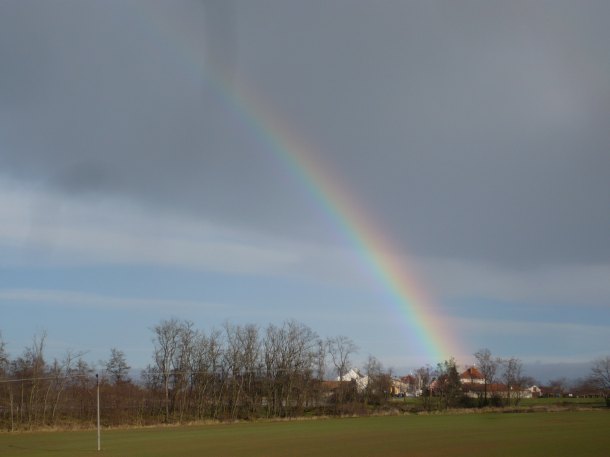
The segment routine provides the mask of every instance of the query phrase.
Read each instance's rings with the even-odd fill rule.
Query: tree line
[[[350,338],[343,336],[322,338],[306,325],[293,321],[261,328],[256,325],[235,325],[227,322],[221,328],[205,332],[196,328],[192,322],[169,318],[152,327],[153,352],[150,363],[135,380],[131,378],[132,372],[123,351],[112,347],[108,360],[99,361],[100,379],[96,379],[96,367],[85,360],[84,353],[68,351],[62,359],[47,360],[44,353],[46,334],[37,335],[21,355],[10,359],[0,333],[0,428],[12,430],[71,424],[93,424],[96,417],[96,384],[98,380],[102,401],[102,421],[107,425],[161,423],[207,420],[226,420],[299,416],[305,414],[341,414],[354,408],[354,404],[374,404],[387,396],[390,377],[375,358],[371,357],[367,366],[371,381],[364,392],[358,392],[352,382],[325,382],[325,376],[330,372],[342,380],[352,365],[352,357],[359,350]]]
[[[370,356],[362,371],[368,381],[364,387],[352,382],[327,381],[330,372],[333,378],[343,380],[352,366],[352,359],[359,349],[347,336],[322,338],[305,324],[294,321],[262,328],[256,325],[235,325],[227,322],[219,329],[204,332],[189,321],[170,319],[161,321],[151,329],[153,346],[151,361],[135,381],[123,350],[111,348],[108,360],[100,361],[97,367],[101,376],[97,380],[95,366],[84,360],[85,353],[69,351],[60,359],[46,360],[44,352],[47,334],[36,335],[20,356],[10,358],[0,333],[0,429],[15,430],[54,426],[93,425],[96,419],[96,387],[99,386],[102,400],[101,414],[103,425],[138,425],[209,420],[226,420],[293,417],[307,415],[364,414],[388,404],[392,390],[392,372],[384,368],[376,358]],[[447,360],[434,367],[420,367],[414,374],[421,409],[430,409],[507,404],[518,401],[509,394],[513,390],[517,391],[531,381],[522,374],[522,363],[516,358],[504,359],[494,358],[489,350],[483,349],[474,354],[485,383],[477,400],[466,398],[454,358]],[[587,381],[606,394],[610,393],[610,356],[596,362]],[[490,389],[499,380],[509,387],[507,397],[503,399]]]

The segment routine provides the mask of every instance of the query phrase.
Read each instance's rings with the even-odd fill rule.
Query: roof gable
[[[466,380],[472,380],[474,379],[479,380],[483,380],[485,379],[481,372],[474,366],[469,368],[462,373],[460,374],[460,378]]]

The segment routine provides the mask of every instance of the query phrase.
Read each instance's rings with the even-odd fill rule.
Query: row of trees
[[[391,375],[375,357],[369,357],[362,374],[369,377],[365,389],[353,382],[326,382],[328,372],[343,380],[351,367],[351,359],[358,349],[352,340],[344,336],[322,339],[310,328],[295,321],[288,321],[280,326],[270,325],[263,329],[255,325],[234,325],[229,323],[207,333],[195,328],[192,322],[172,319],[162,321],[152,329],[153,352],[151,362],[135,381],[130,378],[131,369],[122,350],[112,348],[108,359],[97,364],[102,375],[99,381],[102,400],[102,419],[105,424],[136,424],[213,419],[218,420],[246,419],[261,417],[289,417],[307,414],[333,414],[364,412],[373,405],[382,405],[389,399],[392,383]],[[34,337],[32,343],[17,358],[10,358],[0,334],[0,428],[13,430],[65,424],[94,424],[96,416],[96,368],[84,360],[83,353],[68,351],[63,358],[46,361],[44,353],[46,337],[44,333]],[[483,349],[474,354],[484,379],[484,388],[475,405],[465,395],[454,358],[438,364],[434,369],[429,366],[418,369],[415,374],[421,393],[421,406],[428,409],[497,404],[498,398],[489,388],[499,381],[505,384],[509,393],[501,403],[508,404],[519,397],[511,397],[510,392],[531,384],[532,380],[524,376],[521,362],[516,358],[504,359],[494,358],[489,350]],[[587,382],[609,395],[610,391],[610,356],[596,362]]]
[[[31,345],[26,347],[22,355],[11,360],[5,350],[5,344],[0,335],[0,421],[11,430],[25,426],[31,427],[35,425],[56,423],[65,412],[63,401],[67,392],[74,394],[74,400],[70,407],[72,413],[82,416],[93,417],[94,410],[91,410],[91,384],[92,370],[82,358],[82,354],[68,351],[62,360],[54,359],[50,364],[44,359],[46,333],[34,337]]]
[[[162,322],[154,328],[154,349],[153,364],[149,365],[143,374],[145,385],[163,407],[164,420],[178,419],[182,421],[185,417],[206,418],[240,418],[261,415],[268,416],[288,416],[299,412],[315,401],[314,380],[322,380],[326,366],[326,355],[332,347],[329,340],[326,344],[308,327],[293,321],[288,322],[280,327],[269,325],[263,333],[256,325],[239,326],[226,323],[220,331],[212,331],[208,335],[193,328],[192,323],[171,320]]]
[[[381,398],[379,392],[388,392],[389,377],[376,359],[370,358],[369,367],[372,381],[365,392],[358,392],[352,383],[339,383],[330,386],[323,381],[328,371],[342,379],[351,367],[351,358],[358,349],[351,339],[341,336],[323,339],[307,326],[295,321],[288,321],[280,326],[270,325],[263,329],[255,325],[234,325],[226,322],[221,328],[206,333],[196,328],[192,322],[172,319],[162,321],[152,329],[153,352],[152,361],[135,381],[130,378],[131,369],[122,350],[111,348],[109,359],[97,364],[101,371],[102,418],[107,423],[150,423],[210,419],[230,419],[262,417],[289,417],[312,411],[325,414],[342,412],[355,401],[376,402]],[[34,337],[32,345],[26,348],[21,356],[10,359],[0,334],[0,425],[11,430],[67,423],[93,423],[96,411],[94,367],[85,361],[82,353],[68,352],[63,359],[47,362],[44,355],[46,334]]]

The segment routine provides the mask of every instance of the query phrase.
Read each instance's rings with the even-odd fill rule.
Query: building
[[[341,381],[347,382],[354,381],[356,385],[357,389],[359,393],[363,392],[366,388],[368,384],[369,380],[368,376],[361,375],[358,371],[352,369],[341,378],[337,377],[336,380]]]
[[[472,366],[460,374],[460,380],[462,384],[485,384],[485,378],[481,372],[474,366]]]

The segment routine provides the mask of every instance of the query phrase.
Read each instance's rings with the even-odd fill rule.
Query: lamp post
[[[101,449],[100,424],[100,397],[99,380],[99,376],[100,375],[96,374],[97,394],[97,450],[100,451]]]

